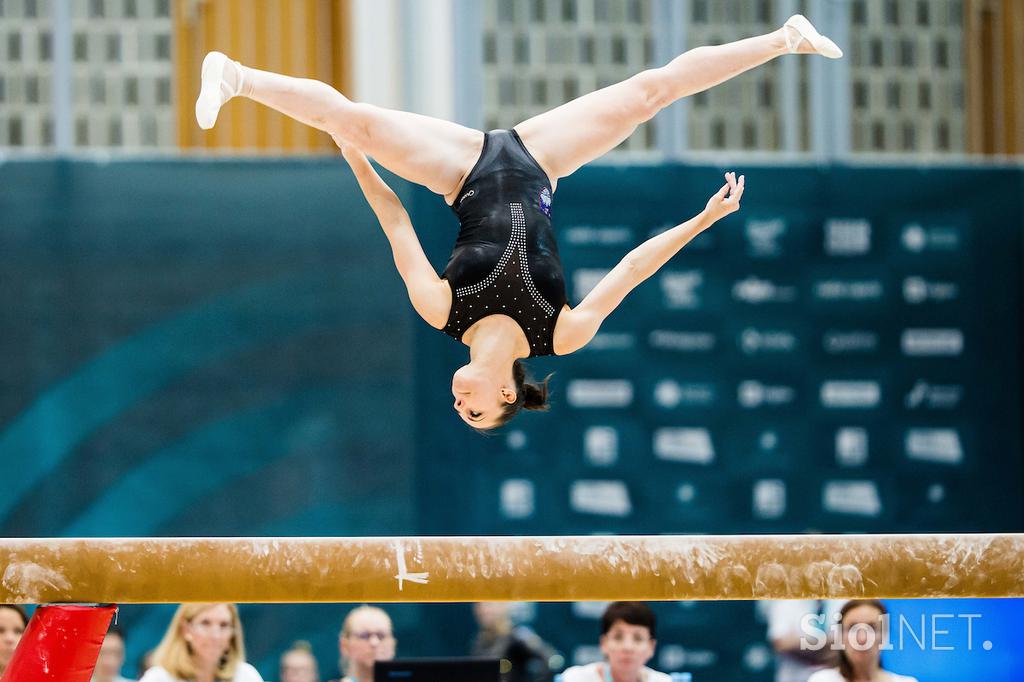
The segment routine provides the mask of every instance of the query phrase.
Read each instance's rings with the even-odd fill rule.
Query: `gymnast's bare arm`
[[[711,198],[703,211],[693,218],[646,241],[627,254],[594,288],[576,307],[560,314],[554,332],[553,347],[556,354],[563,355],[579,350],[591,340],[607,316],[616,309],[628,293],[656,272],[684,246],[695,237],[723,217],[737,210],[744,188],[744,175],[737,180],[734,173],[726,173],[726,184]]]
[[[439,277],[425,256],[408,214],[398,197],[377,173],[362,152],[336,139],[344,157],[353,171],[365,198],[374,212],[390,244],[397,269],[405,284],[411,303],[419,315],[431,326],[440,329],[446,325],[451,305],[451,289],[447,282]]]

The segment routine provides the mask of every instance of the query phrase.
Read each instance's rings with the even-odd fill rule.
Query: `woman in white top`
[[[880,601],[871,599],[855,599],[847,602],[840,611],[841,641],[838,667],[819,671],[811,675],[807,682],[917,682],[916,678],[895,674],[882,669],[880,647],[887,639],[887,610]]]
[[[656,617],[647,605],[641,602],[614,602],[606,609],[601,621],[600,647],[605,660],[601,662],[568,668],[562,675],[562,682],[670,682],[670,676],[646,667],[646,663],[653,657],[656,646]]]
[[[264,682],[255,668],[246,663],[242,627],[235,604],[222,604],[198,603],[179,606],[161,642],[153,654],[154,666],[147,671],[139,682]]]

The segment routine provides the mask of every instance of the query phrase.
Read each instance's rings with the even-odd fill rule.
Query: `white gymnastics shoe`
[[[220,109],[228,100],[242,92],[243,74],[239,64],[231,60],[223,53],[214,51],[207,54],[203,62],[201,72],[201,89],[195,105],[196,120],[201,129],[208,130],[214,126]]]
[[[806,40],[814,52],[828,58],[837,59],[843,57],[843,52],[833,41],[819,33],[804,15],[795,14],[786,21],[783,28],[788,52],[793,53],[798,51],[802,42]]]

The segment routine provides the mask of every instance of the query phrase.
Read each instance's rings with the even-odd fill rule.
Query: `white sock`
[[[202,129],[209,129],[214,126],[220,109],[229,99],[241,93],[244,83],[244,75],[241,65],[219,52],[209,52],[204,59],[201,74],[201,90],[195,106],[197,122]]]

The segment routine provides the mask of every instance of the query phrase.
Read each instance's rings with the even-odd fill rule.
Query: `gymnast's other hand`
[[[710,198],[705,208],[704,213],[708,226],[739,209],[741,199],[744,189],[745,176],[741,175],[737,180],[734,172],[725,173],[726,184],[714,195]]]

